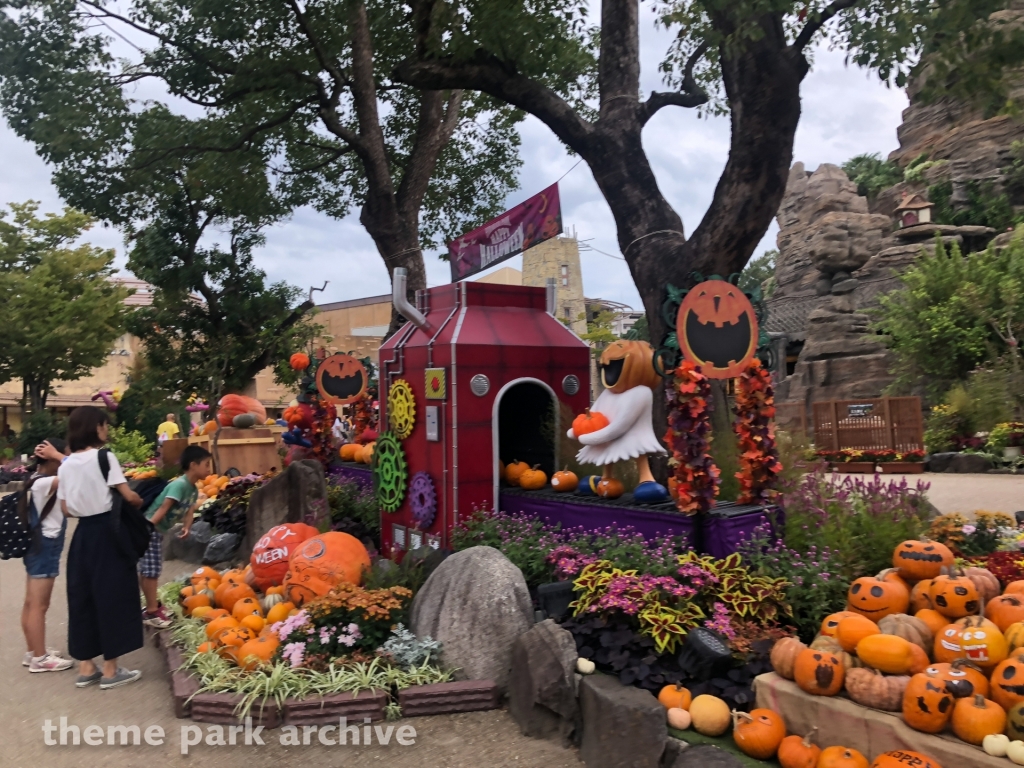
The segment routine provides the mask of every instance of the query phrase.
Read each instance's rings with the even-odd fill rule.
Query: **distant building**
[[[554,278],[556,287],[556,316],[580,337],[587,331],[586,318],[586,304],[583,291],[583,284],[578,243],[575,237],[559,237],[542,243],[523,253],[522,285],[545,288],[548,278]]]
[[[904,196],[901,202],[894,212],[897,217],[900,228],[905,228],[930,223],[933,204],[919,194]]]

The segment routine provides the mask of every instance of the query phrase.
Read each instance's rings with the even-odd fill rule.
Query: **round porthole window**
[[[577,394],[580,388],[580,382],[577,376],[573,375],[567,375],[562,382],[563,391],[570,396]]]

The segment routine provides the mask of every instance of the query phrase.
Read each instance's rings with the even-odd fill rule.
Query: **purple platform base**
[[[340,479],[352,481],[364,488],[372,489],[373,483],[371,470],[368,465],[352,462],[341,462],[331,465],[329,474]]]
[[[690,546],[700,553],[722,558],[734,552],[741,542],[750,536],[755,528],[765,522],[778,526],[783,520],[781,509],[753,505],[740,505],[728,502],[720,503],[707,515],[687,516],[675,511],[673,504],[641,505],[634,503],[628,495],[614,501],[556,493],[550,490],[526,491],[519,489],[502,489],[500,501],[500,510],[509,514],[522,514],[540,519],[549,524],[560,524],[563,528],[581,528],[588,531],[612,527],[631,527],[648,539],[664,536],[686,536]]]

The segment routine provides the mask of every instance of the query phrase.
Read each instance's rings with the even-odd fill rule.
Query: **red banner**
[[[495,264],[506,260],[546,240],[556,237],[562,230],[559,192],[557,183],[480,227],[460,237],[448,244],[450,259],[452,282],[456,282],[479,272]]]

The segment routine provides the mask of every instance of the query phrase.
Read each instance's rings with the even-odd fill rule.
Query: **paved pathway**
[[[964,474],[927,473],[915,475],[882,475],[883,480],[899,480],[904,478],[913,487],[919,480],[929,484],[928,497],[931,502],[941,513],[985,511],[1013,513],[1024,509],[1024,475]]]

